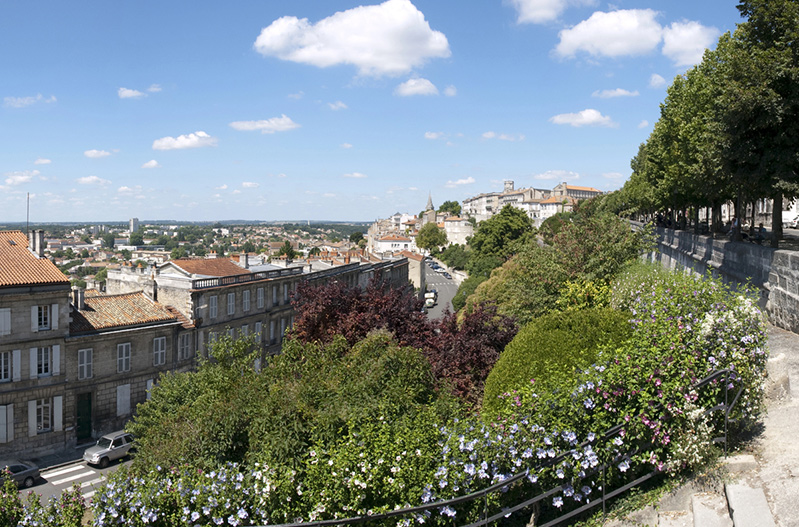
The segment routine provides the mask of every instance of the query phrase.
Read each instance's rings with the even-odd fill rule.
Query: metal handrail
[[[377,514],[352,517],[348,518],[271,525],[268,527],[320,527],[336,525],[352,525],[360,523],[420,513],[477,500],[502,489],[528,476],[530,469],[526,470],[485,488],[459,497],[434,502],[429,504],[404,508]],[[564,521],[601,504],[604,512],[607,501],[639,485],[660,473],[658,468],[606,494],[605,474],[610,465],[625,457],[647,451],[654,445],[650,444],[645,447],[640,447],[631,453],[618,454],[613,461],[601,464],[585,477],[601,472],[603,482],[602,487],[602,497],[552,519],[540,527],[552,527]],[[729,414],[736,404],[743,390],[743,385],[739,386],[732,403],[728,403],[729,385],[730,375],[736,373],[730,369],[722,369],[713,372],[690,387],[691,390],[697,390],[723,377],[724,381],[725,403],[716,405],[706,410],[704,416],[719,410],[724,410],[724,435],[711,439],[713,443],[724,442],[724,451],[727,455]],[[508,516],[513,513],[526,508],[564,489],[565,485],[554,487],[520,503],[488,517],[486,509],[481,520],[469,524],[464,527],[480,527]],[[584,441],[568,451],[561,452],[555,457],[536,467],[542,469],[556,464],[565,457],[569,456],[574,449],[583,447],[594,442]],[[610,428],[599,436],[605,440],[616,435],[628,424],[620,423]]]

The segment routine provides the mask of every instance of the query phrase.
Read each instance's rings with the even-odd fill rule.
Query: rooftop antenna
[[[27,199],[26,220],[26,236],[28,235],[29,231],[29,222],[30,204],[30,200],[29,191],[27,194]]]

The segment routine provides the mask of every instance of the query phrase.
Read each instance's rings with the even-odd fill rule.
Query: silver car
[[[97,441],[96,445],[90,447],[84,451],[83,458],[87,463],[97,465],[101,468],[106,468],[110,462],[120,459],[128,455],[133,445],[133,439],[132,435],[124,431],[117,431],[103,436]]]
[[[0,474],[0,478],[9,477],[20,487],[25,488],[29,488],[33,486],[35,482],[40,476],[39,468],[34,464],[28,461],[11,460],[0,462],[3,472]],[[6,474],[7,470],[11,475]]]

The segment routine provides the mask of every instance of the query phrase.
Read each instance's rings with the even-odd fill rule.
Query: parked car
[[[84,451],[83,458],[87,463],[97,465],[101,468],[106,468],[110,462],[120,459],[128,455],[133,445],[133,439],[132,435],[124,431],[117,431],[103,436],[97,441],[96,445],[90,447]]]
[[[445,272],[444,271],[443,276],[448,279],[452,279],[451,273]]]
[[[783,227],[794,228],[799,228],[799,216],[798,216],[786,221],[783,221]]]
[[[29,488],[33,486],[36,481],[40,476],[39,468],[31,462],[27,461],[12,460],[10,461],[0,462],[0,464],[3,468],[2,477],[10,477],[20,488]],[[6,470],[10,472],[10,476],[6,475]]]

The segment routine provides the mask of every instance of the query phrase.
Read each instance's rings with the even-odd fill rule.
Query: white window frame
[[[53,430],[53,406],[51,397],[44,399],[36,399],[36,428],[37,434],[47,433]]]
[[[251,294],[249,290],[244,290],[242,293],[242,311],[247,313],[250,309],[250,298]]]
[[[11,325],[11,308],[0,308],[0,336],[10,335],[12,330]]]
[[[257,309],[263,309],[264,307],[264,288],[262,287],[257,289],[256,295],[257,299]]]
[[[117,345],[117,372],[120,373],[130,371],[131,363],[131,342],[121,343]]]
[[[153,340],[153,366],[159,366],[164,365],[166,361],[166,337],[155,337]]]
[[[218,298],[215,294],[209,297],[209,319],[216,319],[218,316]]]
[[[92,347],[87,349],[78,349],[78,380],[92,379],[93,375],[93,351]]]
[[[0,383],[11,382],[13,377],[13,358],[12,351],[0,351]]]
[[[234,315],[235,313],[235,294],[236,293],[232,292],[227,294],[227,314],[230,315]]]
[[[191,343],[191,333],[181,333],[178,338],[178,360],[184,360],[188,359],[192,356]]]
[[[52,348],[49,346],[37,347],[37,377],[46,377],[52,375],[53,367],[53,363]]]
[[[51,329],[51,316],[50,305],[37,305],[37,327],[38,331],[43,331]]]

